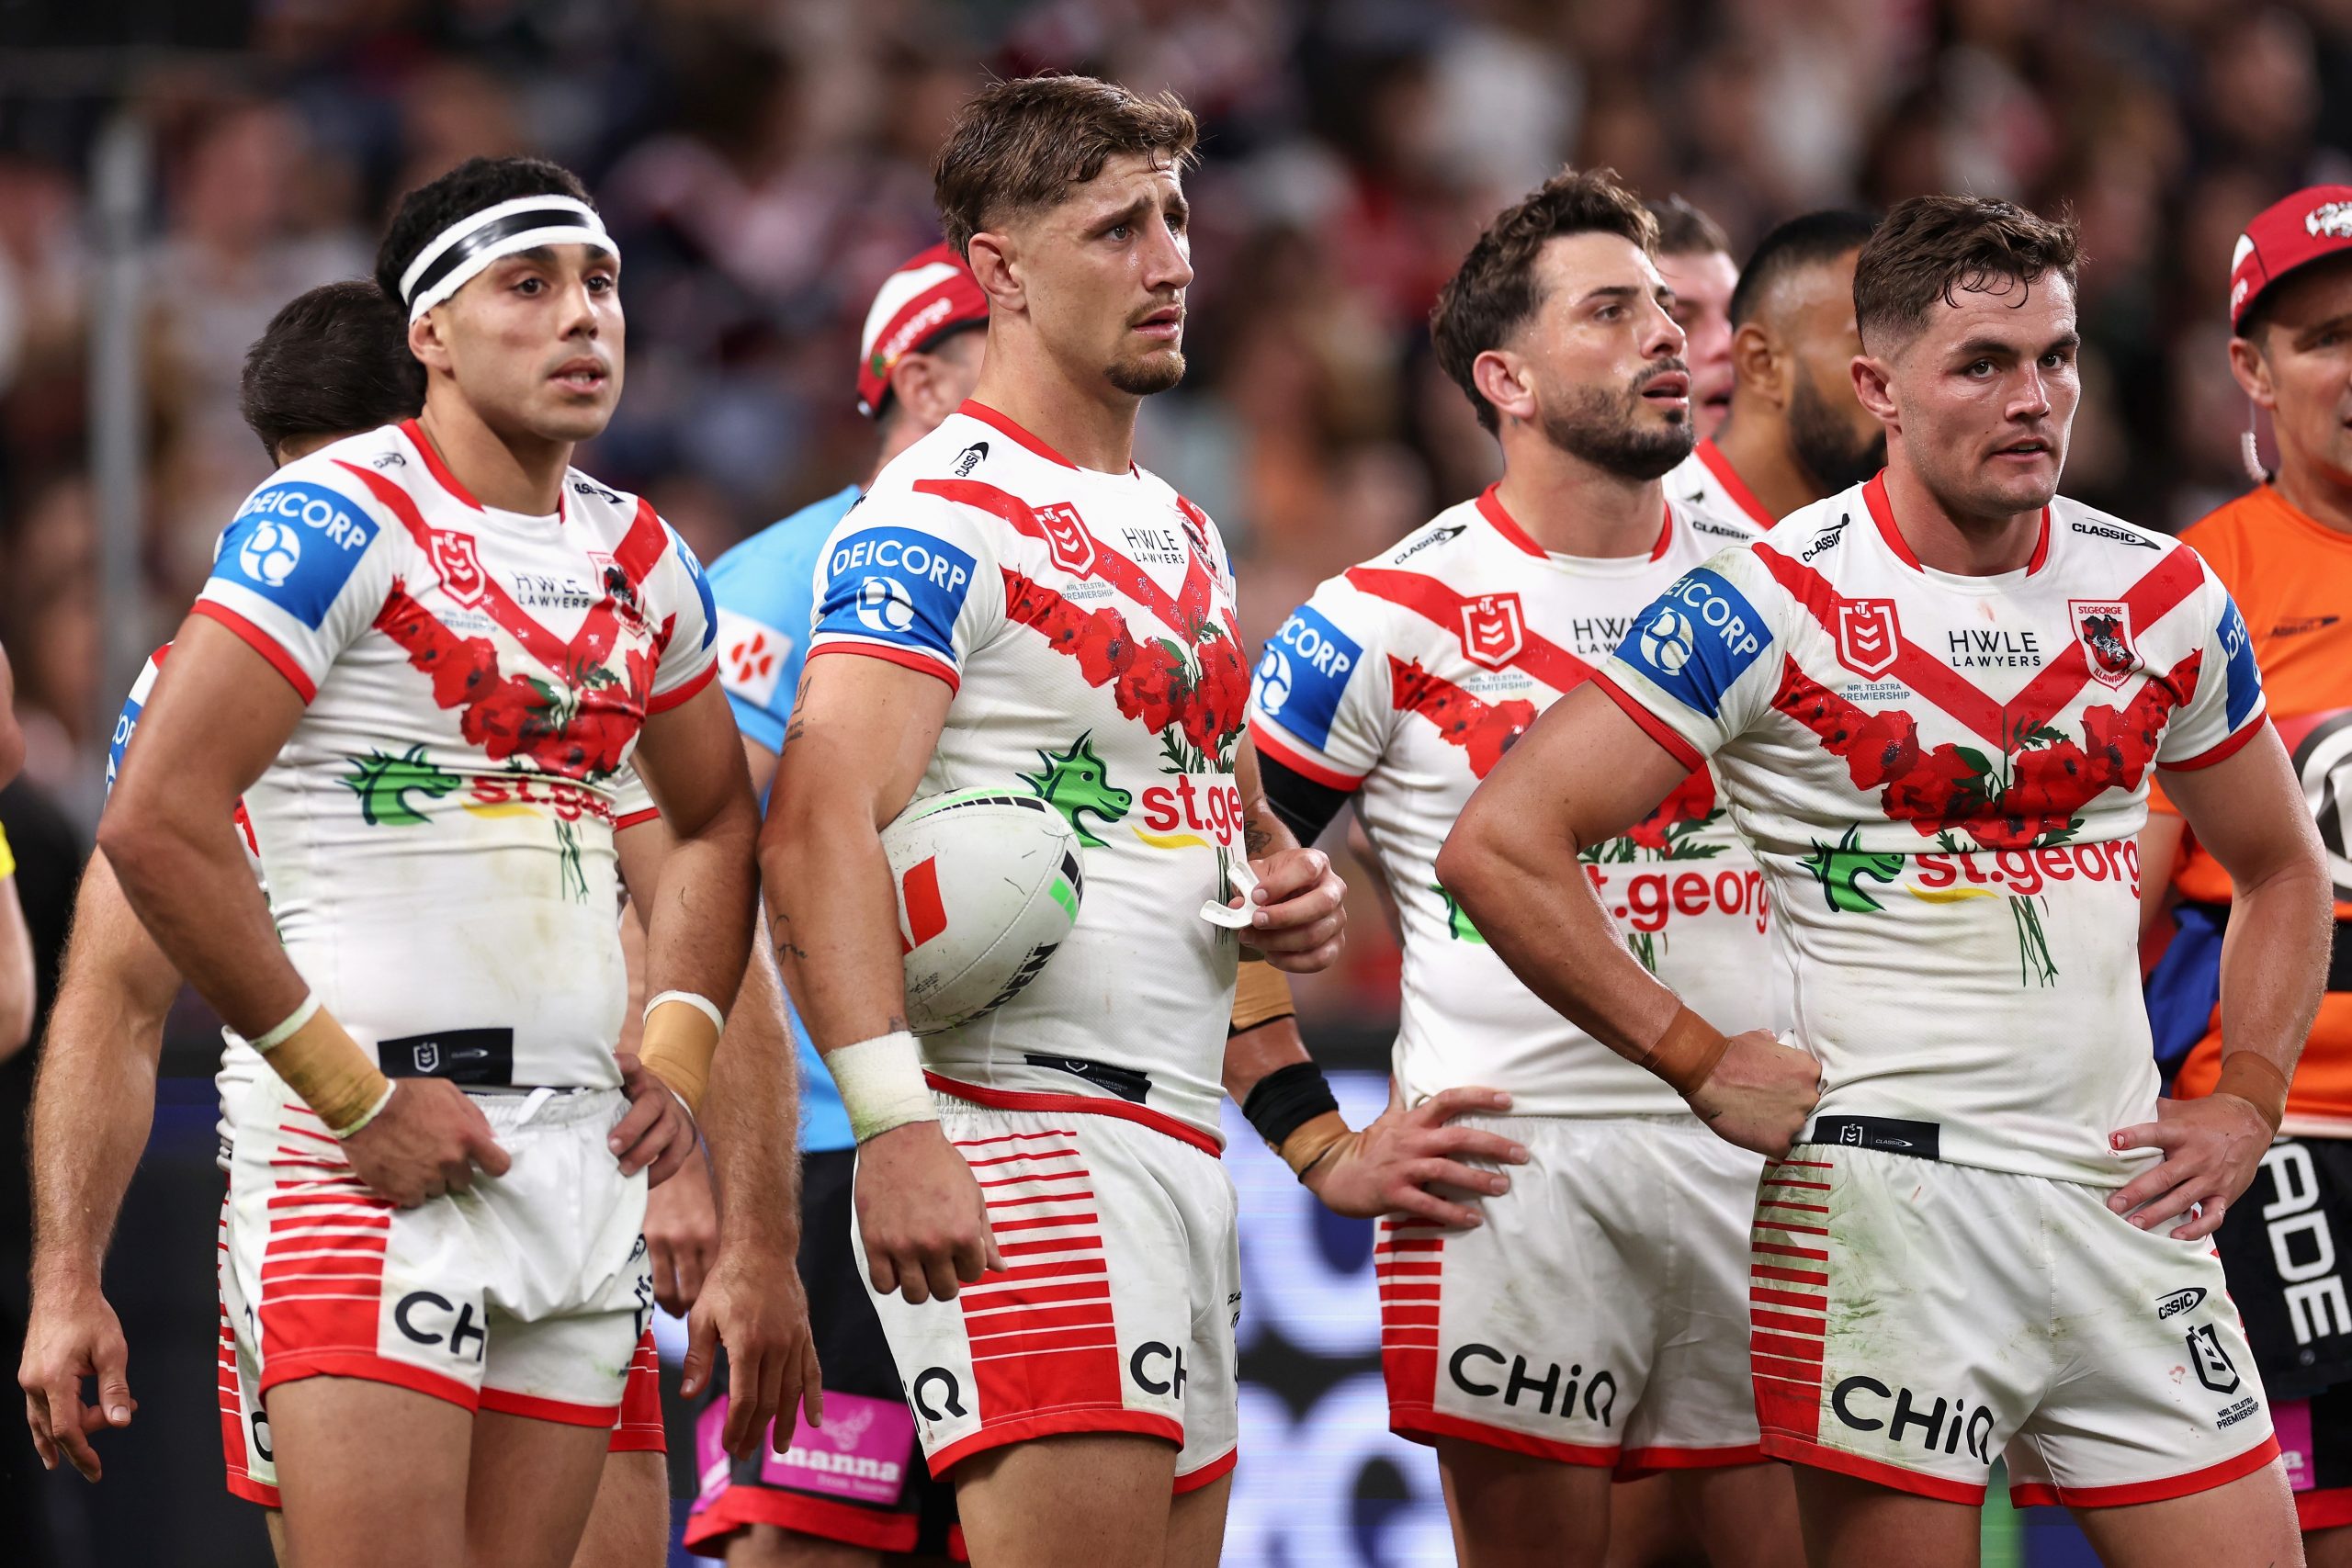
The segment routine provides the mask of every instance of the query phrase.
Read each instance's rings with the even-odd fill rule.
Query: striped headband
[[[585,243],[617,256],[618,251],[594,209],[579,200],[558,195],[516,197],[479,210],[450,225],[424,248],[401,276],[401,288],[412,324],[499,258],[543,245]]]

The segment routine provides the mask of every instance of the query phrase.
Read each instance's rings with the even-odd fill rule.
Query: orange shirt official
[[[2335,886],[2337,929],[2331,983],[2292,1080],[2287,1111],[2290,1123],[2328,1122],[2335,1135],[2352,1135],[2352,976],[2346,974],[2352,928],[2352,858],[2347,858],[2347,825],[2352,817],[2352,536],[2305,515],[2267,484],[2214,511],[2183,533],[2232,592],[2248,628],[2270,713],[2318,818]],[[2226,906],[2232,895],[2228,874],[2190,834],[2185,835],[2174,884],[2187,905]],[[2210,1091],[2218,1077],[2221,1043],[2217,1008],[2177,1077],[2176,1092],[2190,1098]],[[2177,813],[2159,789],[2152,791],[2151,809]]]

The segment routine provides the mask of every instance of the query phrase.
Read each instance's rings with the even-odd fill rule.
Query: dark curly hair
[[[1198,130],[1193,116],[1171,92],[1146,98],[1116,84],[1081,75],[1050,73],[993,82],[960,107],[934,167],[934,192],[945,239],[959,254],[967,255],[970,237],[1008,214],[1053,205],[1070,188],[1095,178],[1111,157],[1124,153],[1146,153],[1181,170],[1192,162]]]
[[[1916,197],[1898,203],[1886,215],[1858,255],[1853,287],[1858,328],[1867,352],[1883,352],[1917,334],[1938,302],[1951,303],[1956,291],[1978,291],[2000,280],[2013,279],[2029,288],[2047,275],[2060,276],[2071,286],[2076,277],[2078,233],[2068,217],[2048,220],[2007,200],[1940,195]]]
[[[370,280],[356,279],[313,288],[281,308],[246,354],[240,386],[240,412],[275,463],[282,443],[300,437],[357,434],[410,417],[422,408],[425,389],[424,368],[408,351],[405,313]]]
[[[441,231],[466,216],[511,199],[535,196],[562,196],[594,206],[580,178],[561,165],[537,157],[474,157],[405,195],[379,247],[374,272],[376,282],[389,299],[401,301],[401,277],[414,259]]]

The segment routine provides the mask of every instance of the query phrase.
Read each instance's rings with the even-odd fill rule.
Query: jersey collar
[[[968,397],[959,407],[957,412],[989,424],[1033,453],[1060,467],[1076,471],[1086,471],[1042,439],[1001,412]],[[1132,475],[1137,471],[1131,460],[1128,472]]]
[[[1884,485],[1883,468],[1862,486],[1865,505],[1889,549],[1905,564],[1923,574],[1928,571],[1896,525]],[[2038,572],[2046,562],[2051,547],[2052,521],[2051,508],[2045,505],[2041,513],[2039,537],[2024,570],[2029,577]]]
[[[1532,538],[1509,513],[1498,498],[1498,483],[1488,487],[1476,497],[1476,510],[1506,541],[1523,553],[1539,559],[1550,559],[1550,553]],[[1671,545],[1674,522],[1671,504],[1663,506],[1661,531],[1648,558],[1654,560],[1663,558]]]
[[[1769,531],[1778,521],[1770,514],[1711,437],[1698,443],[1696,456],[1732,501],[1742,509],[1759,528]]]

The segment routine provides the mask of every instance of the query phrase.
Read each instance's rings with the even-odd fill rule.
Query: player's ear
[[[929,354],[916,353],[903,355],[892,368],[889,379],[890,394],[921,428],[934,425],[954,409],[943,406],[944,400],[938,362]]]
[[[1786,407],[1794,367],[1772,334],[1760,322],[1752,321],[1737,328],[1732,344],[1732,361],[1737,385],[1752,389],[1775,407]]]
[[[2277,397],[2269,358],[2256,340],[2233,335],[2229,344],[2229,355],[2232,373],[2250,400],[2264,410],[2276,412]],[[2267,332],[2267,328],[2257,326],[2256,332]]]
[[[411,353],[429,371],[450,372],[451,358],[444,333],[446,310],[436,305],[409,325],[408,343]]]
[[[1011,310],[1019,310],[1025,301],[1025,290],[1019,274],[1017,246],[1009,231],[985,231],[973,234],[967,243],[967,259],[974,276],[993,305]]]
[[[1473,383],[1501,419],[1532,420],[1536,412],[1536,400],[1524,358],[1510,351],[1491,349],[1479,354],[1472,364]]]
[[[1897,408],[1891,393],[1891,367],[1889,362],[1865,352],[1852,359],[1849,367],[1858,401],[1869,412],[1891,428],[1898,426]]]

